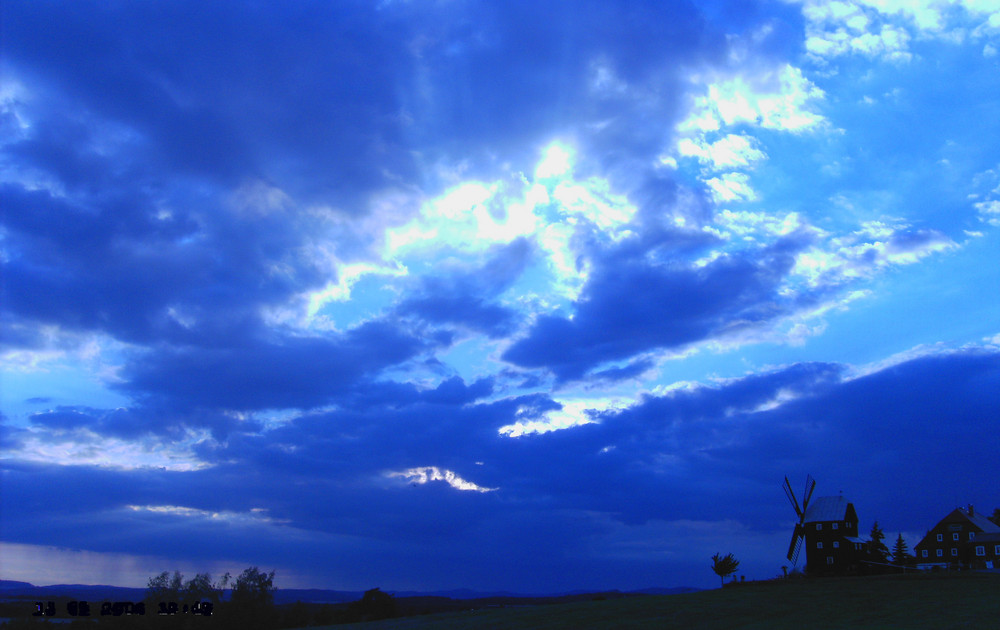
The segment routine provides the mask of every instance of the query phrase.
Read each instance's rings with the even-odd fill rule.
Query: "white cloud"
[[[125,509],[133,512],[148,513],[184,518],[201,519],[232,523],[256,523],[277,524],[291,522],[283,519],[274,519],[266,515],[267,508],[253,508],[246,512],[237,512],[225,510],[217,511],[211,511],[188,507],[169,505],[126,505]]]
[[[710,178],[706,182],[716,203],[738,201],[753,201],[758,197],[749,183],[749,176],[744,173],[731,172],[722,174],[717,177]]]
[[[802,278],[809,286],[837,286],[854,279],[868,277],[887,266],[912,264],[932,254],[946,251],[957,247],[956,243],[943,234],[935,232],[911,235],[906,224],[890,226],[880,222],[867,222],[852,234],[827,239],[798,254],[792,275]]]
[[[256,180],[246,182],[235,191],[231,198],[231,202],[235,208],[245,213],[262,216],[286,210],[292,207],[294,201],[283,191],[262,181]]]
[[[824,97],[823,91],[805,77],[799,68],[786,64],[779,67],[711,82],[706,87],[706,95],[696,98],[691,113],[677,128],[683,133],[713,131],[730,125],[749,124],[768,129],[799,132],[815,128],[824,122],[824,118],[813,110],[814,103]]]
[[[408,483],[422,485],[434,481],[443,481],[453,488],[464,491],[473,491],[482,493],[495,491],[499,489],[483,487],[462,478],[450,470],[443,470],[433,466],[412,468],[403,471],[383,473],[386,478],[399,478]]]
[[[1000,200],[991,200],[973,204],[979,215],[980,220],[992,226],[1000,227]]]
[[[776,237],[783,236],[806,226],[799,214],[793,212],[782,216],[766,212],[734,211],[725,209],[716,214],[714,222],[715,233],[725,238],[740,237],[749,240],[759,238],[770,240]]]
[[[618,229],[631,220],[637,209],[623,196],[612,193],[606,180],[591,178],[582,183],[569,181],[563,182],[556,186],[551,195],[552,199],[558,202],[561,210],[571,217],[582,217],[599,228],[612,239],[616,240],[623,235]]]
[[[758,147],[757,140],[749,136],[738,134],[729,134],[711,143],[703,139],[684,138],[679,141],[677,147],[678,152],[681,156],[694,157],[711,168],[717,170],[749,167],[756,162],[767,157]]]
[[[370,263],[353,263],[340,266],[338,270],[338,281],[334,283],[329,283],[322,289],[308,294],[308,316],[312,317],[327,303],[333,301],[346,301],[350,299],[352,287],[363,277],[367,275],[378,275],[394,277],[403,277],[409,274],[406,267],[397,262],[394,266],[382,266]]]
[[[549,411],[544,414],[542,419],[523,420],[498,428],[498,435],[515,438],[531,434],[539,434],[595,423],[589,412],[597,412],[619,408],[626,403],[617,398],[587,398],[585,399],[560,399],[555,401],[562,405],[562,409]]]
[[[158,469],[174,471],[191,471],[210,467],[193,453],[195,443],[207,438],[207,434],[190,435],[188,439],[169,443],[160,441],[136,442],[103,435],[98,435],[86,430],[74,430],[70,439],[63,439],[53,432],[33,429],[21,437],[21,443],[16,453],[6,450],[0,453],[6,457],[16,456],[19,460],[47,464],[95,466],[119,470]]]
[[[603,238],[614,241],[628,235],[628,226],[637,209],[623,196],[612,193],[608,182],[600,177],[576,180],[573,173],[574,153],[571,146],[553,141],[542,153],[532,180],[522,175],[517,183],[498,181],[488,183],[472,181],[463,182],[440,196],[424,203],[419,216],[405,224],[387,229],[382,257],[387,261],[406,261],[410,267],[427,260],[437,252],[453,255],[478,255],[491,246],[510,242],[519,237],[533,238],[545,253],[555,292],[571,298],[575,297],[586,280],[588,267],[576,251],[575,236],[582,229],[592,229]],[[344,291],[339,284],[326,288],[334,295],[343,295]]]
[[[570,173],[572,166],[571,160],[573,155],[568,148],[558,143],[554,143],[545,150],[544,156],[535,169],[535,179],[538,180],[562,176]]]
[[[936,38],[960,43],[969,31],[976,37],[981,37],[1000,25],[1000,6],[993,0],[848,0],[833,2],[822,0],[803,0],[803,15],[806,19],[806,49],[817,61],[845,54],[859,54],[904,62],[911,58],[910,43],[913,38]]]
[[[692,75],[691,81],[702,94],[694,98],[688,114],[677,126],[678,140],[672,152],[676,156],[696,158],[704,167],[703,180],[716,203],[751,201],[758,199],[747,174],[736,169],[749,170],[768,157],[757,139],[751,135],[753,128],[798,133],[818,129],[828,122],[816,109],[816,104],[824,98],[824,92],[805,77],[800,68],[785,64],[768,68],[745,68],[726,75]],[[664,156],[660,162],[671,160],[676,164],[674,156]],[[740,133],[727,133],[732,127],[740,127]]]
[[[916,359],[929,356],[937,356],[951,353],[954,351],[941,343],[930,345],[922,344],[871,363],[852,367],[845,375],[844,380],[855,380]]]

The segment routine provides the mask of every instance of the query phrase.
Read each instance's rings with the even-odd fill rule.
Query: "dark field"
[[[904,628],[909,629],[1000,628],[1000,574],[933,574],[763,582],[681,595],[653,596],[525,608],[484,610],[388,620],[328,628],[399,629],[424,630],[534,628],[546,629],[569,628],[768,628]]]

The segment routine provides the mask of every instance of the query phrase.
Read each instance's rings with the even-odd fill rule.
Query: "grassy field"
[[[366,630],[432,630],[537,628],[541,629],[584,628],[704,628],[708,629],[759,628],[903,628],[907,629],[1000,628],[1000,576],[979,574],[885,576],[750,583],[737,587],[679,595],[643,597],[526,608],[473,611],[328,627],[332,630],[343,628]]]

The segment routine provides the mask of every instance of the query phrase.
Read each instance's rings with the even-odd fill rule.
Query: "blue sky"
[[[732,551],[749,579],[779,575],[795,515],[779,490],[783,477],[818,479],[817,496],[842,493],[854,502],[866,532],[875,519],[911,544],[957,505],[999,508],[997,452],[1000,448],[1000,91],[1000,4],[988,1],[698,2],[446,2],[162,3],[4,2],[0,133],[3,513],[2,577],[42,583],[141,584],[162,570],[222,573],[254,564],[277,572],[277,586],[432,590],[459,587],[530,592],[713,584],[709,557]]]

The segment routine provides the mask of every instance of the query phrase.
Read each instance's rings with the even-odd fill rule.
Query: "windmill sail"
[[[795,527],[790,543],[787,555],[788,560],[795,564],[801,548],[803,540],[803,530],[802,526],[797,524]]]
[[[803,497],[803,501],[801,509],[804,516],[806,510],[810,499],[816,485],[816,481],[810,476],[812,475],[807,475],[806,488]]]
[[[804,515],[803,511],[800,508],[789,481],[786,475],[784,482],[783,488],[787,497],[795,511],[800,520]]]
[[[804,541],[805,529],[804,524],[806,512],[811,497],[816,485],[816,481],[809,475],[807,477],[802,504],[800,505],[792,489],[790,482],[786,476],[784,480],[783,489],[798,518],[798,522],[795,524],[787,555],[788,560],[795,564]]]

